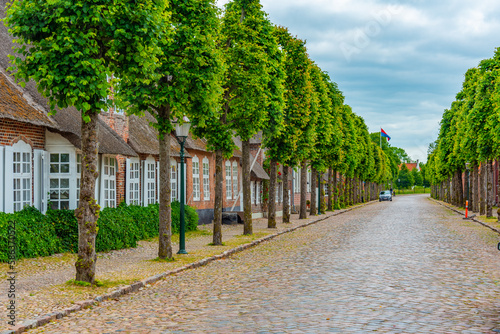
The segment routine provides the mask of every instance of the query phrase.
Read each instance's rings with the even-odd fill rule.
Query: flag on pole
[[[388,138],[388,141],[392,138],[381,128],[381,136]]]

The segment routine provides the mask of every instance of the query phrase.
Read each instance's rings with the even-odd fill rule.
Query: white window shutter
[[[4,198],[6,197],[4,185],[4,176],[5,178],[4,170],[5,172],[4,163],[4,150],[5,152],[4,146],[0,146],[0,212],[4,212]]]
[[[49,152],[43,151],[42,154],[42,182],[41,180],[42,188],[41,190],[42,194],[42,198],[41,196],[43,212],[46,212],[48,207],[48,203],[49,179],[49,165],[50,161],[49,156]]]
[[[128,158],[126,159],[125,170],[125,200],[127,205],[130,205],[130,159]]]
[[[5,195],[4,200],[4,213],[14,213],[13,198],[13,148],[10,146],[6,146],[4,156],[4,173],[5,177],[4,182]]]
[[[104,179],[101,176],[102,169],[101,168],[101,161],[102,155],[99,154],[98,157],[97,162],[98,176],[96,180],[95,187],[95,196],[96,202],[100,205],[101,209],[103,207],[103,203],[101,202],[101,198],[103,198],[103,196],[101,196],[101,189],[103,188],[101,185],[101,181]],[[83,169],[83,164],[82,167]]]
[[[42,212],[45,212],[42,201],[43,195],[42,193],[43,189],[43,150],[36,149],[34,150],[33,161],[33,204],[35,208]]]
[[[159,196],[160,194],[159,189],[160,185],[159,180],[159,161],[158,161],[154,164],[156,164],[156,185],[155,189],[156,195],[156,201],[158,204],[159,200]]]
[[[186,200],[187,192],[186,194],[187,176],[187,166],[185,162],[184,165],[184,203],[187,204]],[[177,167],[178,173],[178,186],[177,184],[178,190],[178,199],[180,202],[181,196],[180,192],[181,178],[181,169],[180,171],[181,165],[182,164],[178,163],[178,169]]]
[[[142,175],[141,182],[141,186],[142,204],[143,206],[147,206],[146,193],[147,190],[146,179],[147,172],[146,167],[146,163],[144,159],[141,163],[141,177]]]

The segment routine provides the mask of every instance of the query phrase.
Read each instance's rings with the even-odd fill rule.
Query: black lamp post
[[[175,127],[176,137],[181,147],[180,152],[180,173],[180,179],[180,225],[179,246],[179,250],[177,254],[187,254],[187,251],[185,249],[185,212],[184,207],[185,203],[184,178],[185,180],[184,173],[185,175],[184,166],[184,145],[189,133],[190,125],[191,125],[189,120],[185,115],[181,124],[179,120],[175,123]]]

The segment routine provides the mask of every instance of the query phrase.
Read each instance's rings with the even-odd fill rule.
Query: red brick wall
[[[100,115],[101,119],[105,121],[105,123],[109,126],[126,142],[128,142],[129,134],[129,123],[127,115],[117,114],[111,108],[110,112],[102,112]]]
[[[125,200],[125,188],[126,186],[125,181],[126,161],[126,157],[121,155],[117,155],[119,156],[116,156],[117,165],[116,180],[116,201],[117,205],[121,203],[121,202]]]
[[[30,124],[16,121],[8,119],[0,119],[0,145],[11,146],[21,139],[31,145],[33,149],[45,149],[45,127]]]

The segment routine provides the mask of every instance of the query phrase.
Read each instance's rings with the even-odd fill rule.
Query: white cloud
[[[461,87],[464,74],[468,69],[477,65],[481,59],[492,57],[495,47],[500,47],[500,3],[496,0],[446,0],[440,1],[408,0],[404,1],[368,0],[306,0],[261,0],[263,8],[275,24],[287,26],[294,35],[306,40],[310,57],[337,82],[354,112],[363,117],[372,132],[378,131],[381,126],[392,135],[391,144],[403,148],[415,159],[425,160],[428,144],[436,139],[443,110],[451,105]],[[219,5],[228,1],[220,0]]]

